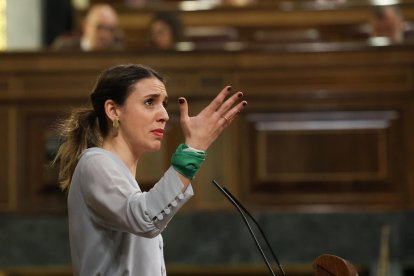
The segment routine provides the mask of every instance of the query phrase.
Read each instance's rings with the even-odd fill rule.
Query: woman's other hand
[[[180,120],[185,139],[185,143],[189,146],[199,150],[207,150],[208,148],[216,139],[221,133],[234,119],[244,108],[248,102],[239,100],[244,96],[242,92],[235,93],[226,99],[232,87],[228,86],[223,89],[208,106],[203,109],[200,113],[193,117],[189,117],[188,112],[188,104],[184,97],[179,98],[180,108]]]

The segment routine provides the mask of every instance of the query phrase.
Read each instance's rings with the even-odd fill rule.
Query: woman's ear
[[[106,100],[104,104],[104,108],[106,115],[111,121],[118,120],[119,120],[118,107],[118,106],[113,100],[109,99],[107,100]]]

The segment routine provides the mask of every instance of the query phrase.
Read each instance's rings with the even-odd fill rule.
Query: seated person
[[[77,50],[86,51],[109,50],[123,49],[122,36],[118,26],[118,16],[115,10],[109,4],[96,4],[91,6],[83,21],[82,28],[82,35],[70,35],[72,36],[65,35],[58,37],[52,44],[52,49],[59,50]]]
[[[176,43],[183,40],[183,28],[181,22],[177,16],[173,13],[167,12],[159,12],[154,15],[149,25],[149,36],[150,46],[155,49],[162,50],[169,50],[174,49]]]
[[[371,37],[385,37],[389,39],[393,43],[402,43],[404,39],[404,24],[402,16],[400,10],[395,6],[382,6],[375,8],[372,19],[371,24]]]

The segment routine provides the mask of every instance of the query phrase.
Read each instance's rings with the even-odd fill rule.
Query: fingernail
[[[247,104],[246,100],[245,102],[244,100],[242,104],[244,105],[242,106],[244,106],[248,105]]]
[[[233,88],[230,86],[229,86],[227,87],[227,91],[229,91]]]
[[[244,95],[242,94],[244,93],[240,92],[239,91],[238,98],[240,98]]]
[[[179,103],[179,104],[183,104],[185,102],[184,98],[180,98],[178,99]]]

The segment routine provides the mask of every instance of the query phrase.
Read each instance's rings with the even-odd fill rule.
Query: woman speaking
[[[149,276],[166,275],[161,233],[173,216],[194,193],[190,183],[205,159],[208,148],[246,105],[247,101],[241,101],[242,92],[230,94],[231,87],[225,87],[200,113],[193,117],[188,116],[188,106],[185,98],[179,98],[180,121],[185,140],[176,150],[171,159],[171,166],[149,192],[142,192],[136,180],[136,169],[142,153],[154,152],[160,149],[165,127],[169,117],[167,110],[168,97],[163,77],[153,69],[141,65],[130,64],[116,66],[108,69],[101,74],[90,97],[91,107],[75,109],[61,127],[62,143],[54,162],[59,162],[61,187],[68,191],[68,207],[69,233],[72,263],[74,275],[90,276],[95,275],[122,275]]]

